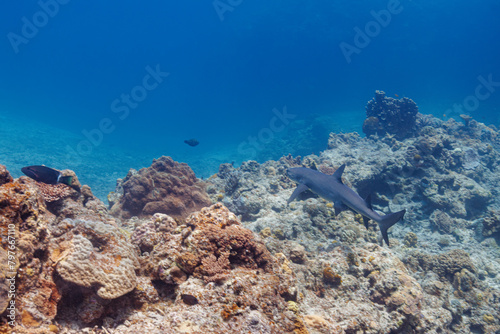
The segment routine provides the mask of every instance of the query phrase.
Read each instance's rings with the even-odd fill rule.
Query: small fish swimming
[[[371,219],[378,223],[383,239],[388,246],[389,240],[387,230],[403,218],[406,210],[401,211],[381,216],[376,212],[372,210],[370,196],[365,200],[350,188],[343,184],[342,179],[342,174],[345,168],[345,163],[337,169],[333,175],[328,175],[312,169],[303,167],[293,168],[288,168],[287,173],[288,177],[299,184],[288,200],[287,204],[296,199],[299,194],[308,189],[325,199],[334,203],[335,215],[348,208],[362,215],[366,229],[368,227],[368,220]]]
[[[35,180],[36,181],[48,184],[55,184],[62,183],[67,185],[71,185],[72,180],[72,176],[62,176],[61,172],[55,169],[40,165],[35,165],[33,166],[23,167],[21,170],[25,175]]]
[[[184,139],[184,143],[188,144],[188,145],[193,147],[198,145],[199,143],[200,142],[196,139],[192,138],[193,139],[185,140]]]

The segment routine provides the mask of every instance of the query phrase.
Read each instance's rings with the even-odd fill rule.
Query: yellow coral
[[[288,310],[292,311],[293,313],[298,314],[299,310],[298,304],[296,302],[292,301],[288,301]]]
[[[33,276],[34,272],[33,268],[27,268],[26,270],[26,274],[29,276]]]
[[[404,238],[404,245],[407,247],[416,247],[417,245],[417,236],[414,232],[410,232],[406,234]]]
[[[270,227],[265,227],[267,228],[262,229],[259,234],[264,238],[270,237],[271,235],[271,231]]]
[[[487,323],[494,323],[495,319],[491,314],[486,314],[483,316],[483,320]]]

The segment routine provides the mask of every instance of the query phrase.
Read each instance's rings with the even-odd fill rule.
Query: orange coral
[[[221,282],[225,280],[229,275],[230,263],[228,259],[230,253],[224,253],[217,259],[215,255],[211,254],[203,259],[202,260],[202,265],[203,265],[201,269],[204,275],[205,282]]]
[[[341,284],[342,280],[340,275],[339,274],[334,272],[332,268],[329,266],[328,266],[324,268],[323,273],[323,278],[325,282],[333,285],[337,285]]]

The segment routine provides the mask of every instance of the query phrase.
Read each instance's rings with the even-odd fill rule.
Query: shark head
[[[288,177],[292,180],[298,183],[304,183],[304,180],[302,170],[304,168],[300,168],[300,167],[298,168],[288,168],[286,171]]]

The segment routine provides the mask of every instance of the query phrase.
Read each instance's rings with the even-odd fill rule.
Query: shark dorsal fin
[[[343,211],[349,208],[340,201],[334,203],[335,215],[336,216],[342,212]]]
[[[343,164],[336,170],[332,176],[333,177],[339,182],[342,183],[342,174],[344,170],[346,165],[344,164]]]

